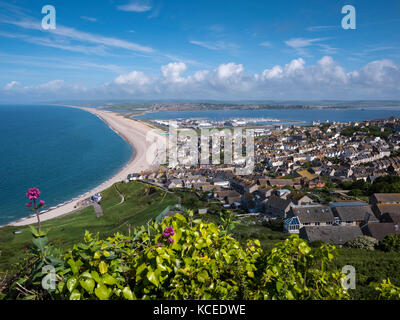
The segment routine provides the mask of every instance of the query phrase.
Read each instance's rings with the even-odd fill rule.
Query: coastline
[[[63,216],[71,214],[82,209],[76,206],[81,202],[89,197],[89,196],[102,191],[110,187],[117,182],[125,181],[129,173],[136,173],[147,170],[152,168],[155,164],[147,162],[146,153],[150,144],[146,142],[146,136],[149,131],[153,129],[145,124],[136,120],[124,117],[117,113],[99,109],[65,105],[61,106],[80,109],[91,113],[99,118],[108,125],[108,127],[119,135],[130,145],[133,150],[133,155],[128,163],[112,177],[90,191],[52,209],[40,214],[40,218],[41,222],[57,218]],[[37,219],[36,216],[30,216],[7,224],[0,227],[11,226],[23,226],[36,223]],[[159,141],[163,141],[164,137],[160,137]]]

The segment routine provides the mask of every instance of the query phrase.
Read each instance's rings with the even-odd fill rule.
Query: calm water
[[[393,116],[400,117],[400,107],[396,108],[378,108],[352,109],[305,109],[301,110],[297,109],[265,110],[212,110],[206,111],[202,110],[198,111],[172,111],[149,113],[134,117],[136,118],[149,119],[163,119],[161,120],[173,119],[204,118],[218,121],[227,120],[233,118],[270,118],[282,120],[299,121],[305,121],[307,125],[315,121],[325,121],[327,120],[339,122],[357,121],[370,120],[382,118],[387,118]]]
[[[62,107],[48,106],[0,106],[0,192],[1,196],[0,207],[0,225],[13,221],[34,213],[25,207],[26,200],[25,193],[29,187],[38,187],[42,193],[41,199],[45,200],[48,208],[64,202],[87,192],[118,172],[130,159],[133,152],[129,144],[107,126],[102,120],[91,114],[81,110]]]

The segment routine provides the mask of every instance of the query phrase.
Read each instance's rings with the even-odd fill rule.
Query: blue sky
[[[6,1],[0,0],[0,101],[98,98],[103,99],[167,98],[206,99],[400,99],[400,2],[391,0],[379,1],[332,1],[300,0],[264,1],[205,0],[197,1],[152,0],[100,0],[96,1],[56,0],[22,0]],[[341,26],[342,6],[352,4],[356,10],[356,30],[344,30]],[[56,8],[56,30],[41,29],[42,7],[49,4]]]

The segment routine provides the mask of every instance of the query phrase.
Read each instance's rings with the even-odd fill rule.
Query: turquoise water
[[[327,121],[325,120],[340,122],[372,120],[382,118],[388,118],[392,116],[400,117],[400,107],[394,107],[390,108],[382,107],[373,108],[355,109],[298,109],[260,110],[208,110],[180,111],[167,111],[163,112],[147,113],[140,116],[136,116],[133,118],[146,119],[158,119],[162,120],[173,119],[204,118],[219,121],[227,120],[233,118],[269,118],[290,121],[303,121],[307,124],[317,121]]]
[[[113,131],[101,120],[93,114],[77,109],[53,106],[0,106],[0,226],[10,222],[34,213],[25,207],[26,200],[25,193],[29,187],[38,187],[42,193],[41,197],[46,203],[46,209],[72,199],[96,187],[119,171],[132,157],[133,151],[129,144]]]

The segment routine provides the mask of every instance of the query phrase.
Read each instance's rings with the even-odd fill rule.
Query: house
[[[290,196],[290,198],[294,204],[295,205],[305,205],[312,204],[313,202],[313,200],[303,193],[292,193]]]
[[[215,190],[219,190],[222,188],[219,186],[215,186],[208,183],[204,183],[206,184],[202,184],[200,188],[202,192],[206,192],[211,191],[215,189]]]
[[[232,204],[235,202],[240,202],[242,197],[237,191],[233,190],[223,190],[219,191],[215,191],[213,196],[222,202],[224,202],[227,204]]]
[[[166,184],[166,186],[169,188],[167,189],[182,188],[184,187],[184,183],[182,179],[173,179],[169,181]]]
[[[370,198],[370,204],[375,205],[380,203],[395,204],[400,204],[400,193],[374,193]]]
[[[392,204],[380,203],[382,204],[377,204],[371,207],[376,216],[379,217],[382,221],[382,218],[389,215],[392,216],[400,216],[400,204]]]
[[[292,186],[296,183],[291,179],[269,179],[268,182],[271,187],[278,187],[280,188],[288,186]]]
[[[325,187],[326,184],[324,180],[323,180],[319,177],[318,177],[311,180],[307,178],[301,178],[300,182],[303,187],[311,189],[317,188],[321,188]]]
[[[303,226],[299,231],[299,237],[308,241],[309,242],[317,241],[322,241],[326,243],[331,243],[341,245],[359,236],[362,236],[363,234],[358,226]]]
[[[391,234],[395,234],[400,235],[399,224],[391,222],[382,222],[380,223],[369,223],[365,225],[361,228],[362,231],[365,235],[370,236],[380,241],[382,241],[386,235]]]
[[[254,191],[258,190],[259,186],[253,181],[249,181],[235,177],[230,181],[231,185],[231,187],[240,193],[243,194],[247,192],[249,193],[253,193]]]
[[[287,189],[278,189],[280,190],[276,190],[276,195],[279,197],[283,199],[287,199],[287,198],[291,193],[291,191]]]
[[[348,225],[359,226],[365,223],[372,222],[379,222],[379,221],[374,214],[371,208],[368,204],[361,202],[331,202],[330,205],[334,214],[338,219],[338,223],[342,225]]]
[[[288,218],[284,222],[284,231],[290,233],[299,233],[299,230],[304,226],[329,226],[335,224],[335,218],[330,207],[321,205],[307,205],[303,206],[293,206],[290,210],[288,214]]]
[[[219,177],[217,177],[213,179],[213,185],[228,188],[230,187],[230,181]]]
[[[130,181],[134,181],[138,179],[140,175],[137,173],[131,173],[133,174],[128,174],[127,179],[128,180]]]
[[[286,218],[288,213],[290,209],[293,205],[293,202],[290,200],[282,199],[278,197],[273,195],[274,196],[269,197],[264,206],[264,213],[275,217],[279,217]]]

